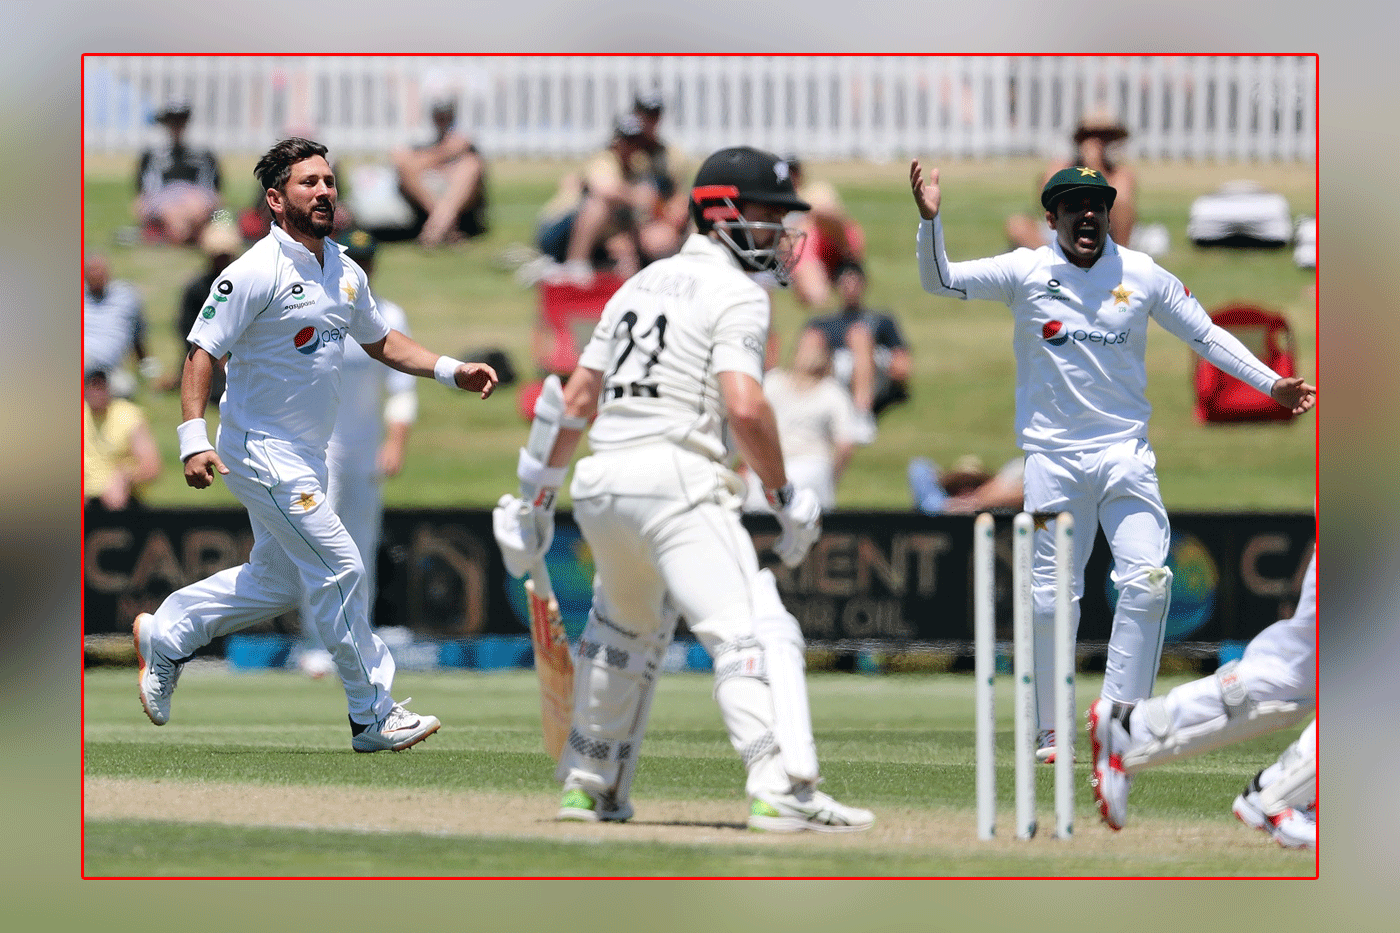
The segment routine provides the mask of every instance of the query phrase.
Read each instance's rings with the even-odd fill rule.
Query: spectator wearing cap
[[[1121,143],[1130,136],[1128,129],[1111,111],[1096,110],[1081,117],[1072,138],[1074,147],[1071,158],[1051,165],[1042,176],[1036,191],[1041,193],[1051,176],[1067,168],[1089,168],[1099,172],[1117,192],[1109,233],[1114,242],[1129,247],[1137,217],[1137,180],[1135,171],[1121,163],[1118,151]],[[1033,216],[1015,215],[1008,219],[1006,226],[1008,241],[1012,246],[1033,249],[1052,243],[1055,237],[1054,227]]]
[[[153,120],[165,129],[169,139],[165,144],[144,149],[139,158],[135,181],[137,196],[135,212],[150,238],[179,245],[193,244],[222,202],[219,162],[211,150],[189,146],[184,138],[192,115],[187,101],[172,101],[160,107]]]
[[[418,244],[429,248],[482,235],[487,231],[487,186],[485,161],[474,143],[457,125],[458,103],[455,95],[440,92],[429,99],[428,114],[434,129],[433,139],[426,144],[393,150],[392,156],[400,192],[415,213]]]
[[[327,502],[341,520],[361,553],[370,597],[370,618],[375,621],[377,590],[377,559],[382,531],[384,482],[403,471],[410,432],[418,414],[417,378],[388,367],[370,358],[356,341],[346,341],[341,367],[339,408],[327,448]],[[373,286],[379,244],[369,232],[354,227],[333,238],[342,248],[342,255],[363,268],[377,307],[390,328],[411,336],[406,313],[400,306],[383,298]],[[314,626],[306,622],[296,664],[307,674],[318,677],[334,669],[333,663]],[[304,604],[301,618],[308,621],[311,613]]]
[[[631,112],[616,119],[608,146],[591,158],[581,172],[564,177],[555,196],[543,210],[537,234],[537,246],[544,255],[561,265],[564,277],[587,283],[597,270],[608,269],[625,278],[653,260],[674,254],[679,248],[682,231],[653,217],[657,192],[645,173],[647,143],[641,120]]]
[[[792,273],[792,289],[799,302],[811,308],[821,308],[829,302],[835,281],[837,267],[847,262],[861,263],[864,259],[865,247],[863,229],[846,209],[836,188],[829,181],[810,178],[802,161],[796,155],[788,155],[786,159],[798,194],[812,206],[810,211],[794,220],[805,234],[798,262]]]
[[[912,356],[897,321],[888,314],[872,310],[866,304],[867,277],[860,263],[848,260],[837,266],[835,273],[835,288],[838,298],[838,307],[834,314],[810,318],[799,338],[799,353],[803,353],[803,343],[822,343],[832,357],[834,378],[850,393],[855,412],[854,440],[860,444],[870,444],[875,438],[877,417],[892,405],[908,399],[908,388],[912,367]]]
[[[158,449],[145,414],[140,407],[128,400],[114,397],[111,391],[108,371],[97,367],[84,373],[84,494],[88,507],[116,511],[140,504],[140,497],[145,488],[160,475],[161,467]]]
[[[200,235],[199,246],[206,259],[206,264],[182,289],[176,322],[176,330],[180,340],[184,342],[186,355],[193,346],[188,340],[188,336],[207,305],[215,282],[224,269],[245,250],[240,232],[232,223],[219,221],[209,224]],[[224,387],[224,371],[216,366],[211,383],[209,400],[216,403],[222,395]],[[171,379],[161,387],[166,390],[174,390],[180,387],[185,356],[183,355]]]

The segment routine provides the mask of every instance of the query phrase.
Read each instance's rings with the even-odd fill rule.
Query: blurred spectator
[[[686,166],[684,156],[660,137],[659,127],[664,111],[664,101],[658,92],[638,93],[634,100],[633,112],[641,126],[643,142],[639,172],[644,183],[654,189],[654,201],[645,217],[653,223],[643,225],[642,234],[655,238],[655,242],[643,244],[643,252],[657,257],[675,251],[686,232],[690,221],[689,208],[689,185],[682,182],[695,170]]]
[[[142,150],[136,173],[137,201],[135,211],[149,237],[180,245],[192,244],[221,202],[221,181],[218,161],[210,149],[191,147],[184,141],[191,111],[188,101],[176,101],[165,104],[153,118],[168,132],[169,142]]]
[[[926,514],[967,513],[998,509],[1021,509],[1023,502],[1023,457],[1009,459],[996,474],[990,473],[981,459],[974,455],[966,455],[955,461],[951,469],[945,472],[933,461],[923,458],[913,458],[908,465],[908,480],[915,509]]]
[[[799,338],[799,342],[823,342],[832,355],[834,376],[850,392],[857,415],[857,443],[868,444],[876,437],[875,419],[890,406],[908,399],[908,386],[912,365],[911,354],[897,323],[890,315],[870,310],[865,306],[866,277],[861,265],[847,260],[836,269],[835,280],[840,309],[834,314],[810,319]]]
[[[590,282],[594,272],[608,269],[625,278],[655,259],[671,255],[680,247],[681,231],[653,217],[658,194],[651,178],[645,174],[647,140],[641,123],[634,113],[619,117],[607,147],[591,159],[581,173],[565,176],[554,198],[543,209],[536,242],[546,261],[562,265],[562,277],[582,283]]]
[[[429,116],[434,128],[434,138],[426,144],[395,150],[392,154],[400,192],[414,211],[419,245],[431,247],[483,235],[487,229],[487,195],[485,162],[472,140],[457,127],[458,104],[455,95],[437,94],[429,101]]]
[[[88,507],[117,511],[139,504],[142,492],[159,475],[161,467],[158,449],[145,414],[137,405],[127,400],[112,397],[107,372],[99,368],[86,371],[84,385],[84,494]]]
[[[125,366],[129,355],[136,354],[142,377],[152,384],[160,380],[163,370],[159,360],[148,353],[143,300],[137,289],[128,282],[112,279],[109,260],[104,254],[89,252],[84,261],[83,339],[84,371],[102,370],[107,375],[110,391],[119,398],[129,397],[135,390],[135,378]]]
[[[865,249],[863,229],[847,212],[835,187],[827,181],[809,179],[800,158],[790,155],[786,159],[797,194],[811,205],[811,210],[801,216],[801,223],[794,224],[806,234],[798,262],[791,275],[792,288],[798,301],[809,307],[821,307],[829,301],[839,265],[849,262],[863,262]]]
[[[832,357],[824,341],[799,342],[790,369],[776,368],[765,373],[763,388],[775,415],[788,479],[794,486],[808,488],[816,494],[824,512],[835,508],[837,487],[851,459],[854,448],[855,414],[848,392],[832,377]],[[744,475],[748,488],[745,509],[749,511],[770,510],[760,484],[751,471],[744,470]]]
[[[215,223],[208,225],[200,237],[199,245],[206,258],[206,267],[185,284],[182,291],[176,324],[177,335],[184,344],[186,353],[194,345],[188,342],[188,336],[205,307],[217,278],[228,265],[243,252],[244,246],[240,233],[230,223]],[[216,367],[212,375],[209,401],[216,402],[222,396],[225,382],[223,367]],[[162,388],[176,389],[180,386],[185,356],[183,353],[172,377]]]
[[[1116,244],[1133,248],[1132,237],[1137,218],[1137,181],[1135,172],[1122,164],[1119,158],[1120,144],[1131,135],[1125,125],[1111,112],[1100,110],[1085,115],[1080,121],[1073,136],[1074,151],[1070,159],[1052,164],[1045,172],[1035,190],[1037,202],[1047,181],[1057,172],[1069,167],[1087,167],[1099,171],[1117,192],[1110,215],[1110,237]],[[1017,215],[1008,219],[1006,229],[1008,239],[1012,246],[1033,249],[1054,243],[1055,232],[1042,213],[1032,217]],[[1165,251],[1147,250],[1155,256]]]
[[[356,341],[346,341],[340,377],[340,404],[326,453],[327,475],[326,496],[331,508],[344,525],[361,554],[369,595],[370,619],[373,623],[377,589],[377,567],[383,515],[383,485],[386,479],[398,475],[404,466],[407,442],[417,414],[416,378],[374,361]],[[378,243],[368,232],[356,229],[335,237],[345,255],[362,267],[379,311],[390,328],[411,337],[405,310],[374,292],[373,283]],[[310,608],[303,603],[303,648],[296,661],[301,669],[314,677],[333,671],[334,664],[311,620]]]

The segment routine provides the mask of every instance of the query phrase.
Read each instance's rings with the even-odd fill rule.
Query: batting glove
[[[494,536],[500,548],[507,571],[514,577],[523,577],[541,563],[551,544],[554,532],[553,496],[549,497],[547,506],[537,507],[517,496],[503,495],[492,512]]]
[[[781,534],[774,546],[774,551],[787,567],[794,567],[801,563],[810,548],[821,535],[821,510],[820,503],[815,493],[805,488],[795,489],[790,483],[778,489],[764,491],[781,527]]]

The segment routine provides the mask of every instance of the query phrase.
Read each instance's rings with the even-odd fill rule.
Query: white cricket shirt
[[[387,396],[408,393],[416,397],[417,377],[389,367],[370,357],[357,342],[351,341],[346,344],[341,368],[339,408],[330,440],[331,447],[362,459],[371,466],[375,461],[384,435],[385,414],[383,407]],[[375,298],[375,305],[389,327],[411,337],[404,311],[395,303]]]
[[[368,344],[384,338],[390,330],[371,297],[364,271],[331,240],[324,241],[324,266],[305,248],[274,224],[271,231],[226,268],[216,281],[187,339],[217,358],[229,353],[226,390],[220,405],[221,430],[260,432],[324,452],[338,409],[341,367],[346,339]]]
[[[935,295],[1000,301],[1013,311],[1016,370],[1016,428],[1019,446],[1028,453],[1101,448],[1123,440],[1146,437],[1151,408],[1147,400],[1145,354],[1149,317],[1216,366],[1268,395],[1279,375],[1259,361],[1232,335],[1215,325],[1189,289],[1146,254],[1121,247],[1109,239],[1100,258],[1087,270],[1068,262],[1058,242],[1033,250],[1021,248],[998,256],[963,262],[948,262],[940,218],[919,223],[917,253],[923,289]]]
[[[691,234],[678,254],[653,263],[626,281],[608,302],[579,363],[605,374],[599,412],[588,437],[593,450],[600,451],[665,440],[722,462],[725,458],[724,411],[717,374],[727,371],[745,372],[761,384],[770,310],[768,294],[746,274],[728,249],[700,234]]]

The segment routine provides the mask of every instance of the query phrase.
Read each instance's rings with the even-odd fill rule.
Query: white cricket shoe
[[[1090,779],[1090,784],[1103,822],[1115,831],[1121,830],[1126,820],[1127,799],[1132,778],[1123,770],[1122,753],[1130,742],[1127,730],[1114,714],[1114,703],[1101,698],[1094,701],[1088,712],[1088,729],[1093,752],[1093,769]]]
[[[1259,779],[1261,772],[1253,777],[1233,803],[1232,810],[1238,819],[1245,824],[1268,834],[1282,847],[1292,849],[1316,849],[1316,822],[1315,811],[1287,808],[1282,813],[1272,816],[1266,814],[1261,804]]]
[[[625,822],[633,817],[634,809],[630,801],[623,801],[619,804],[610,794],[593,795],[579,788],[565,790],[556,819],[560,821],[600,822]]]
[[[796,782],[789,794],[769,794],[753,797],[747,825],[751,830],[784,833],[793,833],[805,831],[828,832],[851,832],[869,829],[876,819],[870,811],[842,804],[826,794],[816,790],[815,782]]]
[[[1038,763],[1053,764],[1056,759],[1055,729],[1041,729],[1038,734],[1035,758]],[[1077,762],[1077,752],[1071,761]]]
[[[402,704],[395,703],[387,717],[372,724],[359,724],[351,720],[352,746],[356,752],[401,751],[421,742],[440,728],[440,722],[436,717],[412,713]],[[410,697],[404,703],[412,702]]]
[[[158,726],[164,725],[169,721],[172,696],[184,665],[184,659],[176,660],[168,658],[154,647],[152,641],[152,632],[155,626],[155,619],[150,613],[139,613],[133,623],[133,639],[138,659],[138,673],[139,695],[144,711],[152,723]]]

